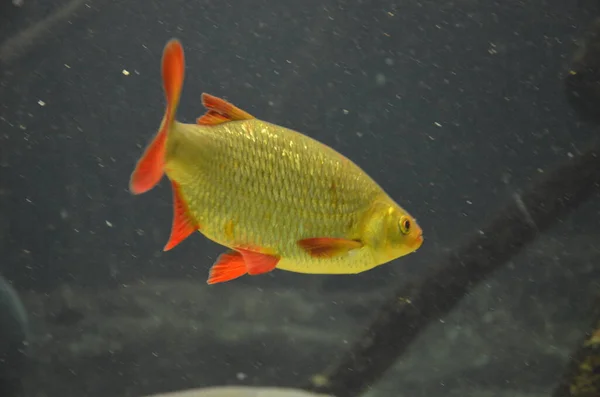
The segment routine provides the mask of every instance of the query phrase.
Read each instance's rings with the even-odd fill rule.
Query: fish
[[[155,394],[146,397],[328,397],[327,395],[321,394],[316,394],[302,390],[288,388],[270,387],[238,386],[216,386],[206,388],[192,389],[161,394]]]
[[[193,123],[183,123],[175,120],[184,80],[185,61],[183,48],[179,39],[172,39],[164,46],[161,69],[166,106],[159,129],[140,157],[130,178],[129,189],[134,196],[150,191],[166,175],[171,185],[174,209],[170,237],[163,251],[171,250],[196,231],[228,249],[219,256],[209,271],[208,284],[226,282],[245,275],[261,275],[277,269],[306,274],[358,274],[415,251],[423,244],[423,233],[415,218],[399,205],[369,176],[356,164],[329,146],[299,132],[259,119],[221,98],[205,93],[200,97],[206,112]]]

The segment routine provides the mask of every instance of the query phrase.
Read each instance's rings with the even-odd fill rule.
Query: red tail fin
[[[162,73],[163,85],[167,102],[166,109],[159,131],[153,139],[138,162],[131,176],[130,183],[130,189],[133,194],[141,194],[153,188],[160,180],[164,173],[164,166],[167,135],[174,121],[176,111],[179,101],[184,78],[184,70],[185,66],[184,57],[184,52],[180,42],[175,39],[173,39],[168,42],[163,51],[162,64]]]

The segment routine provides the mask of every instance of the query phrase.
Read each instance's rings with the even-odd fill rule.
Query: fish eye
[[[400,230],[402,234],[408,234],[410,230],[411,226],[411,224],[410,220],[406,217],[402,217],[399,223]]]

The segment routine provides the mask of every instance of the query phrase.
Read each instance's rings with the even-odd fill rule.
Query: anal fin
[[[243,248],[237,248],[222,254],[221,254],[215,263],[211,268],[207,282],[209,284],[214,284],[229,281],[240,277],[246,274],[253,275],[257,275],[267,273],[275,269],[280,259],[278,256],[258,252]]]
[[[275,269],[280,259],[278,256],[267,254],[240,248],[235,248],[240,252],[243,257],[246,264],[247,271],[249,275],[257,275],[267,273]]]
[[[173,219],[170,237],[164,248],[164,252],[170,250],[194,232],[199,229],[192,217],[190,215],[187,207],[181,195],[179,187],[174,181],[171,181],[173,196]]]
[[[234,250],[221,254],[217,259],[213,266],[211,267],[207,284],[212,284],[226,282],[241,277],[247,273],[246,265],[243,256],[238,252]]]

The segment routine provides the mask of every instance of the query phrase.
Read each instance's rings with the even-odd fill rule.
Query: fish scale
[[[298,230],[292,230],[290,220],[297,224],[310,225],[313,218],[320,217],[319,230],[332,235],[344,235],[348,221],[346,217],[354,215],[358,220],[359,212],[369,205],[369,195],[364,194],[362,199],[349,196],[350,200],[333,199],[331,191],[328,187],[335,176],[331,167],[313,167],[309,164],[324,164],[328,161],[340,163],[338,159],[325,159],[323,155],[315,162],[303,152],[290,149],[290,156],[306,162],[312,170],[312,174],[296,170],[293,162],[281,162],[277,156],[266,156],[268,141],[260,140],[242,141],[238,148],[233,143],[253,124],[262,129],[262,123],[252,120],[245,124],[238,122],[228,128],[228,133],[219,134],[209,133],[199,140],[202,146],[212,148],[209,155],[197,166],[186,167],[189,177],[172,174],[173,179],[190,180],[190,183],[181,183],[182,188],[187,191],[186,196],[199,197],[192,207],[201,209],[194,215],[200,219],[215,217],[216,223],[223,223],[237,213],[246,214],[240,220],[240,228],[263,238],[250,242],[275,246],[279,243],[278,238],[298,237]],[[185,128],[179,129],[175,127],[169,137],[167,148],[172,141],[181,150],[194,150],[194,146],[178,144],[183,135],[191,133]],[[212,224],[204,223],[207,231],[218,243],[232,245]],[[276,230],[268,223],[255,222],[254,218],[265,217],[274,211]],[[179,151],[167,151],[171,157],[178,158],[184,155]],[[353,190],[344,181],[339,184],[341,190]],[[245,167],[227,166],[232,163],[245,163]],[[236,127],[243,131],[236,134],[232,129]],[[376,195],[378,190],[371,187],[371,194]],[[291,172],[297,173],[293,178],[288,177]],[[281,139],[274,142],[286,145]],[[254,197],[250,203],[246,197]],[[305,226],[307,234],[312,231]],[[167,168],[169,168],[169,157],[167,157]],[[280,218],[276,214],[286,214]],[[207,129],[212,127],[196,127]]]
[[[186,197],[197,197],[190,209],[201,225],[201,232],[215,242],[230,247],[243,244],[275,251],[285,259],[279,268],[288,266],[298,271],[313,272],[327,261],[315,261],[294,242],[315,235],[340,237],[357,234],[347,229],[349,224],[358,225],[364,211],[381,191],[378,185],[369,178],[365,178],[361,170],[352,163],[342,164],[343,157],[336,152],[312,153],[306,150],[311,145],[320,144],[291,130],[268,126],[265,122],[256,119],[240,122],[232,122],[223,129],[176,124],[167,141],[167,176],[180,182]],[[203,152],[203,159],[180,167],[179,171],[170,172],[169,159],[174,158],[178,163],[183,158],[199,158],[192,153]],[[228,238],[223,227],[230,219],[235,223],[233,239]],[[259,135],[274,136],[273,128],[281,135],[272,140],[262,139]],[[335,181],[339,197],[335,197],[330,187]],[[274,153],[287,153],[277,157]],[[269,222],[256,222],[268,218]],[[171,144],[177,149],[168,149]],[[269,160],[267,153],[273,153]],[[312,221],[319,218],[318,224]]]
[[[179,42],[172,39],[165,48],[162,64],[163,82],[167,99],[167,108],[159,131],[138,162],[131,178],[130,189],[135,195],[151,190],[165,173],[173,185],[174,215],[171,235],[165,249],[171,249],[196,230],[208,238],[232,250],[219,257],[211,269],[209,283],[223,282],[248,274],[254,275],[269,272],[276,268],[302,273],[327,274],[349,274],[361,272],[415,251],[423,241],[422,232],[413,217],[388,196],[378,184],[353,162],[330,147],[296,131],[258,119],[222,99],[204,93],[202,99],[207,111],[194,125],[174,121],[183,82],[184,67],[183,50]]]

